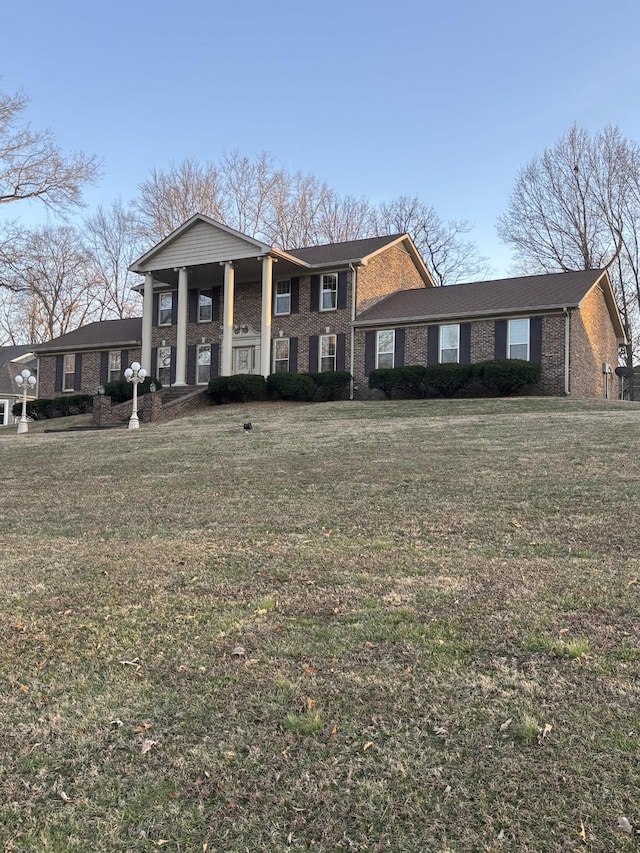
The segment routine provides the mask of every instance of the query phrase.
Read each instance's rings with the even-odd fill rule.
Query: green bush
[[[208,383],[207,393],[213,403],[217,405],[229,403],[261,400],[266,397],[266,382],[262,375],[241,374],[233,376],[217,377]]]
[[[26,412],[28,418],[35,421],[83,414],[93,412],[93,395],[80,394],[50,399],[39,399],[27,401]],[[12,412],[14,416],[20,417],[22,413],[22,402],[18,402],[12,406]]]
[[[133,395],[133,384],[122,378],[105,384],[105,395],[111,398],[112,404],[122,403],[132,399]],[[159,380],[149,376],[147,376],[144,381],[138,384],[138,395],[140,396],[149,392],[151,383],[155,383],[156,389],[160,389],[162,385]]]
[[[499,396],[507,396],[518,394],[527,389],[531,389],[539,383],[541,376],[541,363],[515,359],[505,359],[481,362],[473,365],[473,377],[481,381],[487,388]]]
[[[488,361],[472,365],[468,364],[448,363],[427,366],[415,365],[373,370],[369,376],[369,388],[379,390],[389,399],[398,398],[508,396],[525,392],[535,387],[540,382],[541,364],[534,362],[512,359]]]
[[[351,378],[351,374],[347,371],[324,371],[326,372],[308,374],[315,384],[316,391],[313,397],[315,401],[320,402],[347,399],[349,394]]]
[[[392,393],[396,387],[397,379],[397,372],[398,368],[378,368],[371,371],[369,375],[369,388],[373,390],[378,390],[382,392],[387,399],[391,399]]]
[[[308,402],[313,398],[317,388],[316,384],[313,379],[309,374],[301,374],[286,372],[278,372],[270,375],[266,381],[266,386],[269,396],[278,399],[300,401]]]
[[[472,368],[471,364],[447,363],[427,366],[425,369],[424,380],[427,390],[427,396],[450,398],[459,395],[472,376]]]

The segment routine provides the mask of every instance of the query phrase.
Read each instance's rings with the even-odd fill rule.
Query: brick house
[[[95,393],[98,385],[118,376],[131,361],[137,360],[166,387],[203,388],[214,376],[247,373],[349,371],[354,378],[354,396],[367,397],[367,375],[373,367],[444,361],[478,361],[495,357],[525,357],[543,362],[542,393],[605,397],[616,396],[613,378],[602,365],[617,365],[617,348],[624,334],[606,271],[588,271],[436,287],[410,236],[403,234],[283,251],[242,234],[198,213],[135,262],[130,269],[143,276],[143,318],[90,324],[40,347],[39,388],[41,398],[62,393]]]

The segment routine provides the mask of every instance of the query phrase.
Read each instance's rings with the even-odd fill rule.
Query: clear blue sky
[[[248,156],[267,150],[279,166],[317,176],[341,192],[380,201],[415,194],[446,218],[468,219],[475,225],[471,236],[501,275],[509,270],[509,254],[495,236],[495,222],[504,210],[519,169],[566,132],[575,120],[593,133],[613,123],[628,137],[640,141],[638,37],[640,33],[640,1],[628,0],[606,3],[584,0],[416,0],[396,4],[374,0],[326,0],[317,4],[288,0],[229,2],[194,0],[181,4],[159,0],[115,0],[96,4],[77,0],[21,0],[0,10],[0,87],[12,93],[20,87],[30,96],[29,117],[35,127],[50,127],[63,147],[98,154],[105,162],[101,186],[85,195],[90,207],[119,198],[131,200],[152,167],[162,168],[187,156],[214,161],[235,147]],[[33,220],[35,208],[9,204],[2,214]]]

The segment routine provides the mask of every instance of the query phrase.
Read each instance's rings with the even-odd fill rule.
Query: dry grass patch
[[[133,434],[124,432],[0,435],[6,493],[0,512],[3,599],[0,607],[1,815],[5,851],[291,850],[498,851],[637,851],[640,731],[639,534],[625,510],[640,498],[637,407],[560,401],[512,400],[226,407]]]

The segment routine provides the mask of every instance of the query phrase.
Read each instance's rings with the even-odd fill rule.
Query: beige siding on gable
[[[204,222],[198,222],[171,242],[141,266],[143,270],[155,270],[232,260],[238,258],[260,255],[259,247]]]

